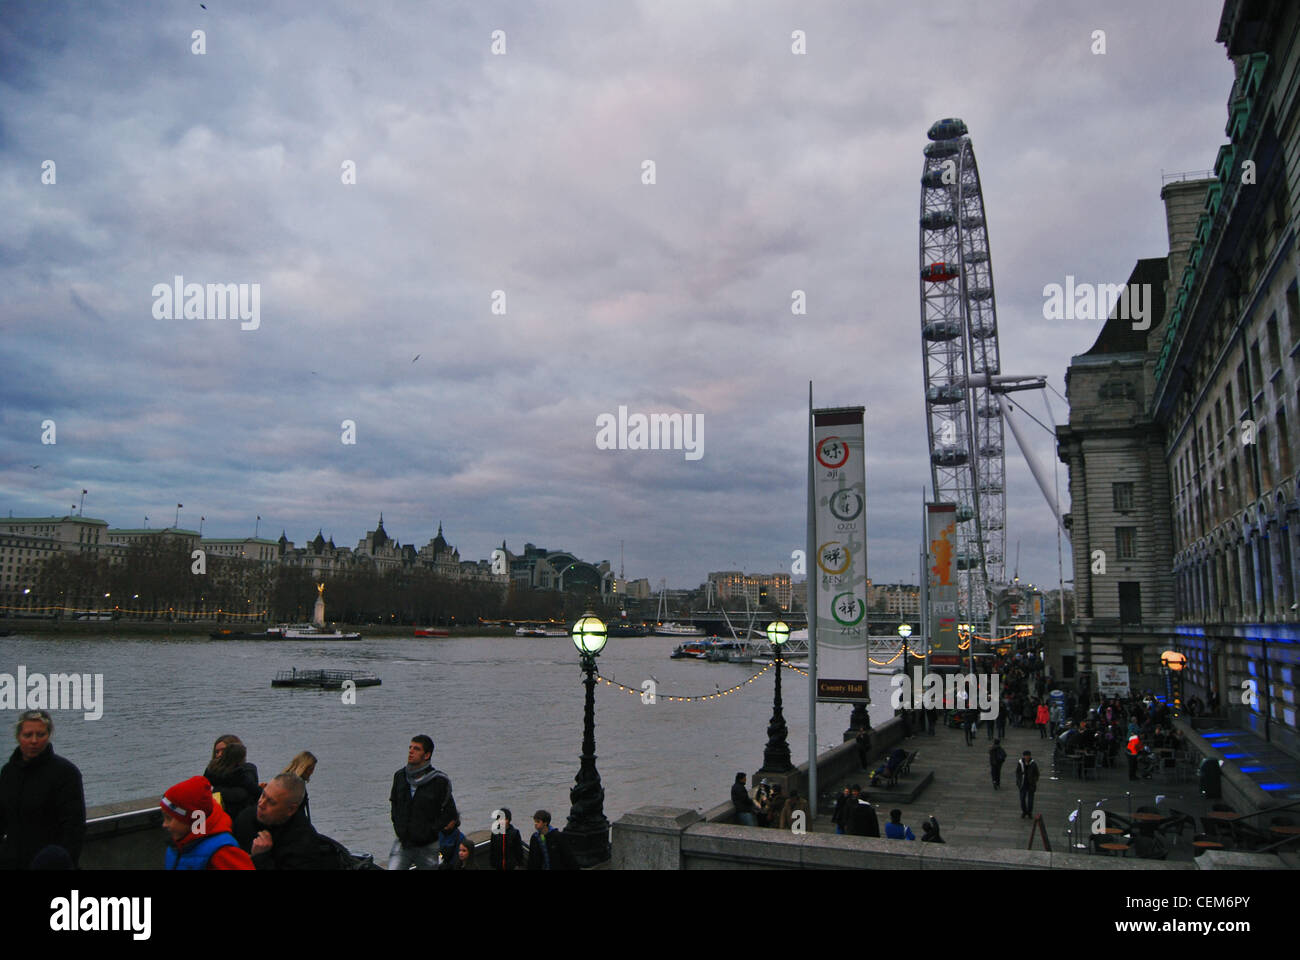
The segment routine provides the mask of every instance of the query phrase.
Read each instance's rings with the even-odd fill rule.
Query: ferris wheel
[[[930,126],[921,180],[920,229],[920,292],[925,403],[934,499],[957,504],[956,568],[962,616],[981,626],[989,620],[989,587],[1005,581],[1005,460],[1002,401],[995,390],[1001,373],[993,280],[985,212],[973,147],[962,119],[943,119]]]

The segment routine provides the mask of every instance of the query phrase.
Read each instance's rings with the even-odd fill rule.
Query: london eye
[[[919,272],[925,400],[933,499],[957,504],[956,563],[959,601],[963,617],[980,629],[989,622],[989,588],[1005,581],[1005,462],[1002,404],[996,394],[1000,370],[999,343],[991,259],[984,204],[973,147],[962,119],[943,119],[930,126],[921,180]]]

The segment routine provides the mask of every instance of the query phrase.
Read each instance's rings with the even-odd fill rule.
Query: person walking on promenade
[[[865,796],[861,794],[860,787],[855,784],[852,789],[854,797],[847,805],[848,809],[847,813],[848,821],[847,831],[849,835],[879,837],[880,831],[878,819],[874,809]]]
[[[511,824],[512,814],[508,808],[501,808],[494,816],[492,832],[489,842],[489,859],[492,869],[501,871],[518,869],[525,864],[521,832]]]
[[[240,848],[232,832],[233,826],[227,813],[215,801],[211,785],[205,778],[196,776],[173,786],[166,791],[160,802],[163,814],[163,827],[168,836],[165,854],[165,869],[173,870],[255,870],[250,854]]]
[[[420,869],[428,870],[437,869],[439,853],[437,840],[440,830],[458,816],[449,778],[430,763],[435,743],[424,734],[412,738],[408,750],[407,765],[395,773],[390,794],[391,817],[396,837],[390,852],[388,870]]]
[[[240,846],[250,854],[256,870],[327,870],[340,868],[339,856],[321,837],[307,819],[300,806],[307,790],[301,778],[294,774],[283,773],[269,780],[256,805],[245,809],[234,824],[233,833]]]
[[[839,835],[844,835],[847,831],[845,825],[847,813],[847,806],[850,801],[851,793],[850,787],[846,786],[842,790],[841,794],[836,801],[832,817],[832,822],[835,826],[835,832]]]
[[[1016,776],[1016,782],[1019,790],[1022,818],[1032,817],[1034,796],[1039,779],[1039,769],[1036,763],[1032,758],[1030,751],[1026,750],[1017,765]]]
[[[1047,738],[1048,725],[1050,721],[1050,711],[1046,704],[1038,702],[1035,708],[1035,723],[1039,730],[1041,740]]]
[[[42,709],[21,713],[15,728],[17,747],[0,772],[0,870],[28,870],[36,854],[52,844],[66,850],[74,865],[79,861],[86,829],[85,801],[81,775],[77,767],[66,759],[55,754],[51,742],[53,723],[50,714]]]
[[[976,730],[976,725],[978,721],[978,712],[972,708],[968,708],[962,712],[961,716],[965,733],[966,745],[973,746]]]
[[[866,731],[859,732],[855,740],[859,765],[864,770],[869,769],[870,755],[870,734]]]
[[[913,842],[916,838],[910,827],[901,823],[901,809],[895,808],[890,811],[890,820],[885,827],[885,837],[889,839],[905,839]]]
[[[995,790],[1000,788],[1001,770],[1007,756],[1006,751],[1002,748],[1000,738],[995,740],[988,753],[992,783]]]
[[[1126,747],[1128,766],[1128,780],[1135,781],[1138,779],[1137,774],[1137,768],[1138,758],[1142,750],[1142,743],[1139,734],[1135,732],[1130,735]]]
[[[738,823],[748,826],[757,826],[757,807],[746,788],[746,773],[737,771],[731,790],[731,799],[736,811]]]
[[[236,735],[223,735],[216,740],[213,747],[212,757],[202,775],[211,783],[214,793],[218,794],[220,804],[233,821],[237,820],[242,811],[255,805],[260,794],[257,767],[246,759],[247,754],[246,747]]]
[[[805,831],[811,828],[811,816],[808,801],[800,797],[797,788],[792,788],[789,796],[781,811],[779,822],[779,828],[783,830],[789,830],[795,822],[795,815],[796,811],[804,813],[800,823]]]
[[[1004,739],[1006,735],[1007,716],[1010,711],[1005,702],[999,711],[996,720],[996,739]]]
[[[571,857],[562,831],[551,827],[551,813],[543,809],[535,812],[533,819],[535,831],[530,840],[528,862],[528,870],[567,870],[576,868]]]

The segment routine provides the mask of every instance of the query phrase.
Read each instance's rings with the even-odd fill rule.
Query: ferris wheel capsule
[[[945,118],[932,124],[927,134],[928,138],[933,141],[953,139],[965,136],[968,132],[965,122],[958,118]]]
[[[941,261],[924,266],[921,271],[922,278],[929,282],[943,282],[951,280],[959,276],[959,272],[955,266]]]

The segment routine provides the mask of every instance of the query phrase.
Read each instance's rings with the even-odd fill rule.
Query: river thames
[[[81,711],[55,711],[54,749],[81,768],[88,805],[155,796],[177,781],[202,773],[216,737],[232,732],[244,741],[263,781],[283,769],[297,752],[310,749],[320,760],[309,788],[314,826],[352,848],[385,860],[393,838],[387,801],[393,775],[404,763],[410,737],[425,732],[435,740],[434,764],[450,776],[466,832],[489,827],[494,808],[509,807],[526,838],[533,809],[546,808],[563,828],[581,747],[583,690],[577,653],[568,638],[460,637],[445,639],[378,639],[353,642],[210,640],[206,634],[168,637],[16,636],[0,639],[0,672],[103,674],[103,717],[87,721]],[[597,765],[606,791],[605,811],[610,820],[646,803],[707,809],[727,799],[736,770],[752,772],[761,765],[772,701],[773,670],[728,697],[693,703],[668,703],[665,697],[703,695],[741,683],[763,667],[668,659],[677,637],[612,638],[597,662],[602,675],[640,691],[643,680],[655,678],[659,700],[655,705],[601,683],[596,692]],[[337,692],[270,688],[276,671],[291,668],[374,671],[383,685],[358,689],[351,705]],[[785,669],[781,680],[793,762],[807,760],[808,701],[806,677]],[[819,752],[841,743],[850,707],[825,703],[818,706]],[[873,675],[871,716],[876,725],[891,717],[887,677]]]

